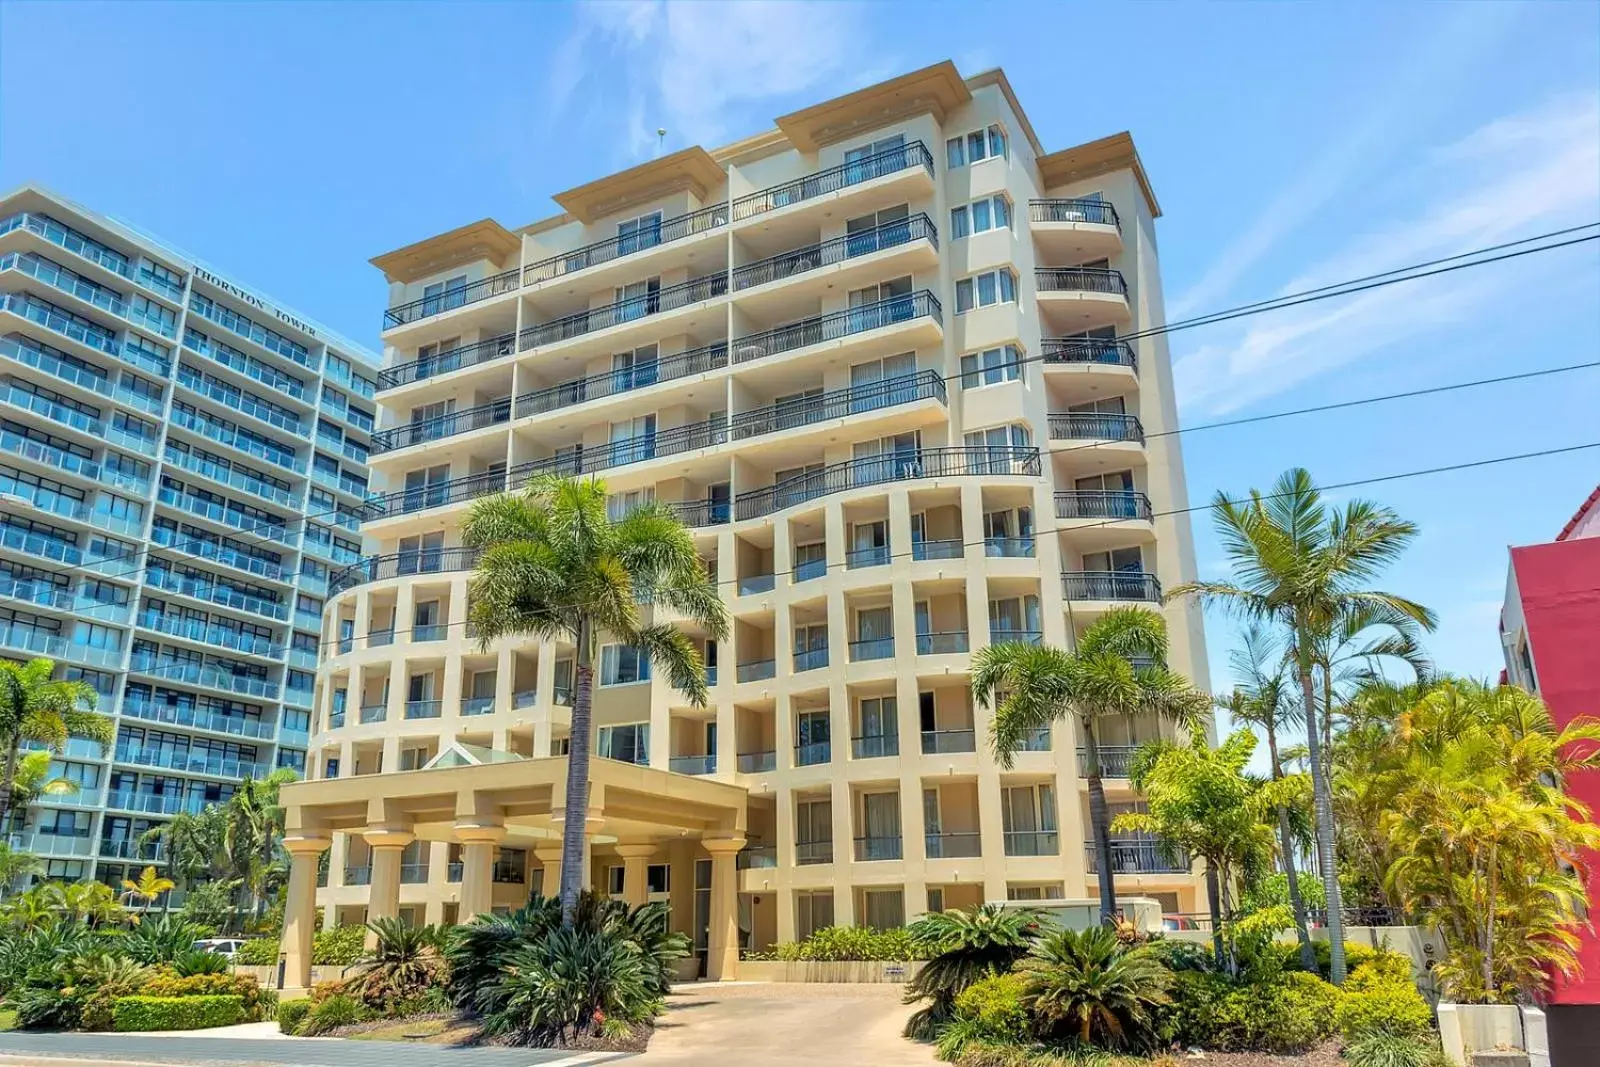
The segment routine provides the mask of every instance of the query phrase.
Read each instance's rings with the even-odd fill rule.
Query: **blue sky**
[[[649,156],[662,126],[668,147],[730,140],[764,129],[778,113],[947,57],[967,73],[1003,65],[1047,150],[1130,129],[1165,211],[1158,233],[1171,312],[1203,312],[1600,217],[1600,7],[1592,3],[1019,5],[682,4],[649,2],[568,7],[551,4],[0,4],[0,186],[35,180],[158,235],[358,340],[374,344],[386,290],[369,256],[486,215],[514,226],[552,213],[550,194]],[[1595,244],[1172,336],[1183,419],[1190,424],[1592,359],[1600,353],[1600,253]],[[1591,371],[1254,426],[1184,435],[1192,499],[1264,485],[1296,463],[1328,483],[1600,439],[1600,373]],[[1437,609],[1443,622],[1431,645],[1441,667],[1483,675],[1500,667],[1495,629],[1509,545],[1549,540],[1600,478],[1600,450],[1354,490],[1391,504],[1423,527],[1418,545],[1384,583]],[[1223,562],[1206,520],[1196,521],[1202,574],[1220,575]],[[1219,619],[1209,629],[1215,684],[1221,686],[1232,629]]]

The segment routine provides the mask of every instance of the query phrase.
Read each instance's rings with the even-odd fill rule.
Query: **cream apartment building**
[[[486,219],[375,258],[391,284],[371,467],[383,493],[371,499],[362,532],[375,555],[337,575],[326,611],[310,772],[315,780],[286,789],[296,861],[286,950],[301,960],[312,901],[336,922],[385,913],[446,922],[555,886],[573,650],[563,642],[503,642],[482,653],[465,625],[472,552],[460,546],[459,523],[473,500],[549,471],[604,478],[617,514],[645,499],[670,503],[692,529],[733,617],[729,639],[705,644],[714,697],[698,710],[624,646],[603,649],[595,698],[597,783],[588,813],[591,885],[631,900],[662,899],[724,977],[741,947],[760,947],[831,924],[897,925],[927,910],[992,900],[1092,896],[1096,891],[1074,728],[1066,723],[1030,740],[1006,771],[987,752],[985,718],[969,696],[970,653],[991,642],[1022,639],[1063,646],[1112,606],[1138,602],[1167,614],[1176,668],[1207,684],[1201,617],[1191,605],[1160,606],[1161,589],[1195,576],[1191,538],[1166,338],[1138,334],[1164,322],[1154,228],[1160,210],[1128,134],[1046,153],[1000,70],[963,78],[948,61],[779,118],[773,129],[721,149],[689,148],[556,195],[561,214],[512,230]],[[1196,878],[1144,839],[1115,844],[1117,890],[1194,911]],[[1113,804],[1137,803],[1118,771],[1153,726],[1113,723],[1105,739]]]

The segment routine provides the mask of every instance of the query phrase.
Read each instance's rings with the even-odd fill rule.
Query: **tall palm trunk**
[[[574,676],[574,699],[570,733],[563,833],[560,896],[563,924],[569,927],[574,923],[585,874],[583,864],[590,777],[593,670],[591,625],[586,618],[579,628]]]
[[[1487,899],[1484,916],[1483,963],[1484,997],[1486,1003],[1499,1003],[1495,998],[1494,969],[1494,936],[1498,883],[1497,856],[1497,841],[1491,836],[1489,843],[1487,879]]]
[[[1296,667],[1302,692],[1306,721],[1309,761],[1313,782],[1316,844],[1319,867],[1324,886],[1330,946],[1330,979],[1336,985],[1342,985],[1346,968],[1343,938],[1342,903],[1334,853],[1333,817],[1331,795],[1322,762],[1320,726],[1311,664],[1296,655]]]
[[[1091,831],[1097,864],[1101,923],[1108,926],[1114,924],[1117,912],[1109,831],[1110,816],[1101,777],[1100,754],[1092,720],[1084,716],[1081,720],[1086,762],[1085,773],[1089,796]]]
[[[1214,958],[1218,969],[1224,969],[1226,965],[1224,941],[1220,881],[1215,867],[1208,862],[1205,879],[1205,883],[1212,926]]]
[[[15,778],[20,751],[20,733],[14,733],[9,741],[8,754],[3,774],[0,778],[0,831],[8,835],[12,829],[11,818],[15,786]]]
[[[1293,843],[1287,811],[1281,804],[1276,810],[1281,850],[1292,912],[1296,928],[1302,968],[1315,974],[1318,969],[1309,934],[1309,926],[1295,861]],[[1272,777],[1276,781],[1283,779],[1282,763],[1279,756],[1275,726],[1269,714],[1265,723]]]

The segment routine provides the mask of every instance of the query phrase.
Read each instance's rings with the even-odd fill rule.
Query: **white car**
[[[210,938],[195,941],[192,946],[194,950],[214,953],[231,959],[245,939],[241,938]]]

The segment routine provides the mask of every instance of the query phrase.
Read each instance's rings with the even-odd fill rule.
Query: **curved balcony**
[[[737,441],[933,398],[943,404],[948,403],[945,382],[937,371],[929,369],[911,375],[854,386],[813,397],[788,400],[734,415],[730,424],[732,439]]]
[[[655,225],[553,256],[522,268],[522,285],[531,285],[565,276],[705,233],[727,224],[729,217],[728,205],[721,203],[665,220]]]
[[[1153,521],[1153,510],[1149,499],[1144,493],[1132,490],[1116,491],[1062,491],[1055,494],[1057,517],[1061,519],[1099,519]]]
[[[1122,272],[1112,269],[1075,267],[1071,268],[1035,268],[1036,287],[1042,293],[1085,293],[1108,294],[1126,298],[1127,288]]]
[[[524,351],[565,341],[669,311],[675,310],[722,296],[728,292],[728,276],[726,272],[720,272],[661,289],[652,293],[575,313],[523,329],[518,338],[518,351]]]
[[[507,422],[511,419],[511,398],[507,397],[438,417],[415,421],[377,432],[371,438],[370,452],[373,456]]]
[[[467,367],[477,366],[512,354],[516,351],[516,335],[509,333],[394,366],[379,372],[377,386],[380,391],[420,381]]]
[[[1064,198],[1032,199],[1028,206],[1030,229],[1035,240],[1049,260],[1075,262],[1115,255],[1123,249],[1119,217],[1111,203],[1100,199]]]
[[[595,447],[582,447],[550,457],[521,464],[511,470],[511,484],[518,484],[533,475],[553,473],[569,476],[591,473],[723,444],[728,440],[728,424],[725,416],[715,416],[702,421],[658,431],[652,434],[615,441]]]
[[[1130,312],[1126,280],[1119,270],[1083,267],[1059,268],[1044,267],[1035,269],[1035,288],[1042,322],[1048,332],[1072,333],[1127,323]]]
[[[942,327],[942,305],[930,290],[920,291],[857,307],[816,316],[782,325],[763,332],[738,338],[732,342],[735,363],[740,364],[926,318]]]
[[[1038,476],[1041,472],[1038,448],[997,446],[925,448],[903,453],[852,459],[812,472],[792,477],[772,486],[739,494],[735,502],[736,517],[742,520],[760,517],[835,493],[915,479],[954,477]]]
[[[830,194],[838,193],[872,180],[920,168],[931,182],[935,172],[932,154],[923,142],[916,141],[814,173],[792,181],[737,198],[733,202],[733,219],[737,222]]]
[[[938,239],[936,228],[927,215],[920,214],[815,244],[787,251],[735,269],[733,273],[733,288],[738,291],[792,278],[855,258],[925,240],[936,250]]]
[[[366,520],[410,514],[415,512],[459,503],[506,490],[506,471],[492,470],[419,487],[399,490],[367,498],[361,509],[361,517]]]
[[[578,379],[522,394],[515,399],[515,417],[519,418],[557,410],[586,402],[646,388],[664,382],[724,368],[728,365],[728,346],[724,341],[661,357],[646,363],[636,363],[631,367]]]
[[[520,284],[521,268],[514,268],[457,288],[448,290],[439,295],[415,300],[389,308],[384,315],[383,330],[407,324],[451,310],[517,290]]]
[[[331,595],[371,582],[406,576],[466,571],[474,568],[480,552],[477,548],[455,547],[395,553],[368,557],[331,575],[329,581],[329,591]]]
[[[1063,597],[1069,601],[1092,601],[1160,603],[1162,596],[1160,583],[1155,575],[1132,571],[1096,572],[1062,572]]]
[[[1088,440],[1143,443],[1144,434],[1140,420],[1135,415],[1107,413],[1062,413],[1048,415],[1049,437],[1054,440]]]

